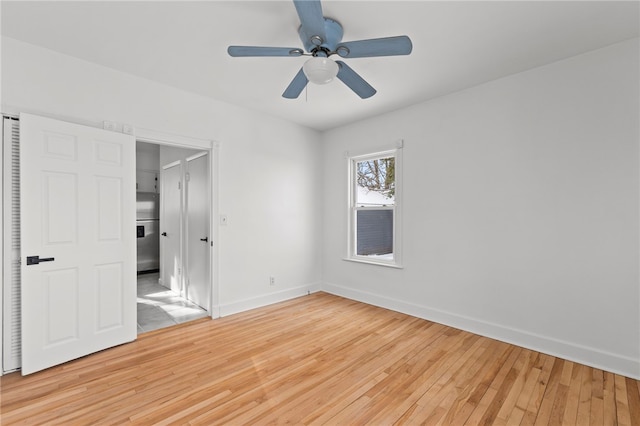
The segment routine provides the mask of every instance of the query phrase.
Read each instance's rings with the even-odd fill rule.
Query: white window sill
[[[343,258],[344,262],[345,261],[368,264],[386,267],[398,269],[403,269],[403,266],[398,264],[378,261],[358,258]]]

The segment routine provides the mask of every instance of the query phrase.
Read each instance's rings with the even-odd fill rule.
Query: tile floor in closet
[[[137,324],[138,334],[186,322],[205,317],[208,315],[206,311],[193,303],[183,298],[178,294],[163,286],[158,283],[159,273],[147,273],[138,275],[137,294]]]

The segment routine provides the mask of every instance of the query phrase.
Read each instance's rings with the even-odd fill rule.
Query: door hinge
[[[190,180],[190,173],[186,173],[185,175],[185,179],[188,183]]]
[[[182,182],[178,181],[178,188],[180,191],[181,187],[181,183]]]

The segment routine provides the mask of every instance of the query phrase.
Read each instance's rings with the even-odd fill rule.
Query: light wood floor
[[[1,378],[1,425],[20,423],[77,425],[84,424],[254,424],[412,424],[528,424],[623,425],[640,424],[640,382],[398,313],[322,293],[215,320],[202,320],[141,335],[136,342],[111,349],[24,378],[14,373]]]

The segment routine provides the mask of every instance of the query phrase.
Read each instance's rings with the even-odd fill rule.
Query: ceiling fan
[[[301,23],[298,32],[307,53],[302,48],[292,47],[229,46],[227,50],[229,55],[233,57],[290,57],[311,56],[295,76],[282,95],[284,98],[293,99],[298,97],[309,81],[318,84],[324,84],[330,82],[336,76],[360,97],[364,99],[374,95],[376,90],[343,61],[330,59],[335,54],[346,59],[355,58],[403,55],[411,54],[412,44],[409,36],[399,36],[346,42],[342,42],[343,29],[340,23],[333,19],[324,17],[320,0],[293,0],[298,15]]]

